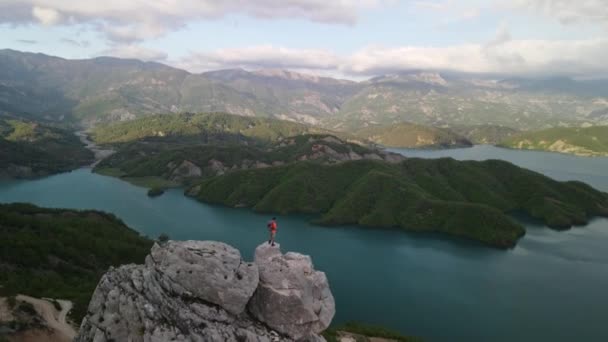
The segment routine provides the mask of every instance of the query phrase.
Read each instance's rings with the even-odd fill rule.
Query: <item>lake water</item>
[[[526,222],[527,234],[513,250],[504,251],[434,235],[429,236],[390,230],[370,230],[353,227],[327,228],[309,224],[306,217],[279,217],[278,239],[284,251],[291,250],[312,255],[316,268],[326,272],[337,303],[336,323],[355,320],[386,326],[433,341],[608,341],[608,219],[596,219],[586,226],[563,232],[556,232],[539,225]],[[257,215],[246,209],[232,209],[201,204],[182,195],[181,190],[172,190],[157,198],[148,198],[145,190],[113,178],[92,174],[87,168],[34,181],[0,182],[0,202],[31,202],[41,206],[104,210],[115,214],[138,231],[155,238],[164,231],[174,239],[208,239],[224,241],[240,249],[246,259],[251,259],[254,248],[266,238],[266,216]],[[584,158],[551,153],[514,151],[487,146],[477,146],[473,148],[436,151],[398,150],[405,155],[432,158],[448,156],[458,159],[504,159],[561,180],[572,179],[582,180],[608,192],[608,158]]]

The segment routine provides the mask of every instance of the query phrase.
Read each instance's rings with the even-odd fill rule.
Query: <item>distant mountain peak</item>
[[[439,72],[433,71],[409,71],[411,72],[394,73],[381,76],[370,79],[370,82],[404,82],[415,81],[429,84],[434,85],[447,86],[448,82]]]
[[[316,83],[320,81],[320,77],[315,75],[299,73],[287,70],[281,69],[262,69],[252,72],[252,73],[259,76],[271,77],[275,77],[280,78],[291,80],[296,80],[314,82]]]

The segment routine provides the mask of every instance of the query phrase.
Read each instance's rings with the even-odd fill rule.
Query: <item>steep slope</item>
[[[450,159],[427,160],[421,159],[408,159],[400,164],[366,161],[348,162],[332,166],[304,163],[292,164],[288,166],[235,172],[205,180],[189,189],[188,194],[202,201],[238,207],[247,206],[261,212],[297,213],[320,214],[319,222],[323,224],[357,224],[373,227],[397,227],[414,231],[440,232],[475,240],[497,247],[513,247],[525,230],[505,213],[513,211],[522,211],[535,218],[540,219],[550,226],[561,229],[584,223],[593,216],[608,216],[608,195],[579,182],[562,183],[503,161],[461,162]]]
[[[254,262],[243,261],[238,250],[224,243],[209,241],[169,241],[160,245],[154,245],[144,265],[127,265],[108,271],[103,277],[94,293],[85,318],[75,341],[96,341],[100,342],[121,341],[258,341],[324,341],[318,334],[328,327],[335,313],[335,303],[325,274],[314,269],[310,256],[290,252],[282,255],[278,245],[273,247],[265,243],[256,248]]]
[[[381,160],[396,162],[405,159],[400,155],[381,151],[346,142],[332,135],[299,135],[294,137],[284,138],[274,143],[260,147],[237,144],[208,144],[194,143],[190,144],[144,141],[121,146],[117,152],[97,165],[95,171],[106,175],[118,176],[125,180],[153,188],[188,183],[197,178],[213,176],[244,169],[256,169],[282,165],[298,161],[307,160],[328,164],[360,159]]]
[[[30,113],[44,118],[89,124],[130,119],[147,114],[194,110],[203,111],[219,111],[229,109],[233,114],[254,115],[257,104],[256,99],[205,77],[156,63],[105,57],[83,60],[69,60],[38,54],[25,53],[9,50],[0,50],[0,109]]]
[[[357,136],[383,146],[389,147],[406,148],[435,147],[465,147],[473,145],[469,140],[449,130],[407,123],[400,123],[392,125],[366,128],[355,132]]]
[[[89,299],[99,279],[109,266],[135,262],[142,262],[152,242],[125,226],[122,222],[112,215],[94,211],[80,211],[61,209],[46,209],[27,204],[0,204],[0,238],[2,245],[0,252],[0,294],[5,295],[27,294],[36,297],[44,297],[68,299],[74,301],[73,317],[79,320],[84,316]]]
[[[586,127],[588,128],[574,127],[552,128],[546,130],[522,133],[514,136],[503,141],[500,145],[511,148],[549,151],[574,154],[582,156],[608,156],[608,126]]]
[[[470,75],[442,74],[431,72],[409,72],[405,73],[377,77],[363,83],[360,91],[345,102],[338,114],[327,118],[322,123],[330,129],[350,130],[371,125],[387,125],[405,121],[432,126],[476,125],[489,124],[523,129],[551,127],[562,122],[602,122],[603,116],[593,117],[594,113],[606,109],[608,102],[608,81],[538,80],[499,80]],[[562,82],[568,85],[559,86]]]
[[[106,57],[83,60],[69,60],[43,55],[0,49],[0,111],[23,113],[37,117],[89,125],[97,123],[131,119],[145,115],[175,112],[225,112],[247,116],[270,117],[320,125],[333,130],[352,130],[373,125],[387,125],[402,122],[408,122],[439,127],[488,124],[524,129],[540,129],[562,124],[608,124],[608,80],[579,81],[563,78],[543,79],[497,79],[490,76],[450,74],[420,71],[381,76],[362,82],[356,82],[319,77],[280,70],[265,70],[254,72],[239,70],[224,70],[195,74],[160,64]]]
[[[102,125],[98,126],[91,132],[91,136],[97,144],[108,144],[123,143],[146,139],[154,139],[169,142],[187,142],[210,143],[216,142],[229,143],[247,143],[251,144],[272,142],[282,138],[300,134],[315,133],[330,133],[323,129],[286,121],[270,119],[245,117],[221,113],[201,113],[197,114],[183,113],[184,114],[156,115],[122,123]]]
[[[487,144],[496,145],[512,136],[516,135],[519,131],[510,127],[493,125],[489,125],[462,126],[458,126],[450,127],[449,130],[467,138],[470,141],[475,144]]]
[[[274,108],[267,108],[268,113],[274,113],[276,117],[283,119],[290,119],[311,124],[318,124],[322,118],[339,112],[341,105],[361,87],[356,82],[308,75],[281,70],[262,70],[254,72],[249,72],[239,69],[233,70],[223,70],[204,73],[205,76],[229,85],[240,92],[252,94],[262,103],[272,103]]]
[[[32,121],[19,120],[0,115],[0,176],[8,177],[27,178],[47,175],[54,173],[69,171],[92,162],[94,157],[92,152],[87,149],[74,134],[68,131]]]

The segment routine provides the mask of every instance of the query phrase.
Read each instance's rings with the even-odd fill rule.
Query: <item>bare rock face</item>
[[[244,262],[238,250],[224,243],[208,241],[170,241],[162,245],[155,244],[144,265],[125,265],[118,268],[112,268],[103,276],[94,293],[75,342],[142,341],[213,341],[265,342],[278,341],[325,341],[317,334],[328,326],[334,313],[333,300],[324,274],[313,270],[310,258],[296,253],[282,254],[277,246],[258,256],[256,249],[256,263]],[[289,270],[285,279],[293,289],[281,288],[277,281],[282,278],[275,274],[279,264]],[[259,273],[259,265],[264,265],[264,276]],[[284,296],[276,296],[275,292],[284,292]],[[287,316],[281,319],[277,317],[279,313]],[[301,296],[299,302],[293,295]],[[290,324],[285,319],[293,320]]]
[[[280,253],[279,245],[273,246],[265,243],[257,247],[255,254],[255,263],[259,266],[260,282],[256,291],[249,303],[249,310],[253,317],[263,322],[272,328],[297,340],[307,338],[324,330],[328,327],[335,314],[335,302],[330,290],[327,278],[323,272],[315,271],[310,257],[302,254],[290,252],[285,254]]]
[[[238,250],[224,243],[208,241],[193,241],[177,242],[171,241],[162,247],[155,245],[146,259],[146,265],[163,276],[165,287],[169,289],[175,294],[182,296],[193,297],[218,305],[230,313],[237,315],[243,312],[250,298],[258,285],[258,267],[252,263],[244,263]]]
[[[202,176],[202,169],[192,162],[185,159],[181,164],[172,170],[170,178],[173,180],[180,180],[188,178]],[[169,168],[174,165],[168,165]]]

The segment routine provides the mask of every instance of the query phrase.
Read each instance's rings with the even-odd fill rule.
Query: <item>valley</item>
[[[562,0],[401,0],[128,1],[0,0],[0,342],[479,342],[608,341],[608,85],[607,0],[570,1]]]
[[[0,115],[0,177],[33,178],[72,170],[92,162],[94,158],[93,154],[80,143],[70,130],[59,128],[38,122],[20,119],[10,116]]]
[[[339,227],[323,227],[310,222],[315,218],[307,215],[277,215],[279,224],[278,241],[286,248],[314,256],[315,266],[326,272],[336,299],[337,315],[333,322],[338,326],[352,320],[383,326],[432,341],[451,341],[455,339],[484,340],[492,338],[497,330],[507,339],[550,339],[558,341],[603,336],[605,308],[596,301],[608,284],[604,270],[607,259],[604,249],[608,228],[606,219],[592,219],[587,225],[563,231],[549,229],[538,221],[515,217],[515,221],[526,229],[526,233],[511,250],[494,249],[471,241],[429,233],[412,233],[395,229],[371,229],[347,225]],[[0,182],[0,202],[31,202],[43,207],[94,209],[111,212],[140,233],[152,237],[165,233],[175,240],[194,239],[224,241],[240,249],[244,258],[251,260],[251,251],[267,236],[265,226],[269,217],[244,208],[238,209],[201,203],[184,196],[182,189],[169,189],[161,197],[149,198],[146,189],[128,184],[118,179],[93,173],[87,168],[31,181]],[[583,181],[602,191],[608,191],[607,158],[586,158],[561,154],[501,149],[489,146],[477,146],[472,148],[439,150],[403,150],[404,155],[428,158],[451,156],[458,159],[503,159],[563,181]],[[583,324],[564,319],[563,310],[585,312]],[[428,317],[435,317],[445,323],[440,331],[428,322]],[[535,329],[525,330],[516,328],[533,318]],[[553,284],[568,283],[567,287],[547,286],[547,280]],[[466,302],[467,314],[463,315],[462,302]],[[471,330],[471,320],[479,323]],[[379,290],[370,294],[370,286]],[[404,309],[414,305],[418,310]]]
[[[0,89],[2,171],[7,189],[0,182],[0,202],[29,202],[48,207],[85,209],[46,209],[27,204],[3,204],[5,239],[15,248],[5,249],[2,266],[12,274],[0,280],[0,294],[6,298],[18,295],[67,299],[75,304],[70,317],[79,322],[97,280],[107,266],[141,261],[155,236],[226,240],[247,246],[261,238],[262,215],[280,215],[283,240],[321,257],[320,262],[332,272],[339,303],[350,312],[338,315],[337,325],[325,333],[326,338],[360,338],[402,335],[379,328],[345,324],[351,319],[391,327],[402,333],[445,340],[447,336],[420,329],[422,322],[405,325],[378,313],[369,298],[358,304],[346,303],[353,295],[340,268],[348,270],[344,263],[330,261],[331,243],[343,238],[358,249],[358,239],[385,241],[376,247],[391,246],[387,254],[367,245],[395,267],[424,267],[407,260],[389,262],[401,245],[452,251],[459,258],[472,250],[487,262],[494,250],[516,257],[522,249],[544,256],[547,252],[533,247],[544,236],[569,236],[580,228],[595,239],[608,215],[608,189],[593,177],[586,179],[600,191],[570,176],[561,177],[541,169],[539,173],[499,160],[466,161],[440,157],[471,155],[495,145],[512,148],[545,150],[588,156],[604,156],[603,126],[579,127],[604,123],[601,103],[589,99],[605,96],[601,91],[589,92],[590,81],[565,82],[566,86],[523,80],[488,81],[426,72],[389,75],[358,82],[303,75],[294,72],[226,70],[193,75],[161,64],[109,58],[74,61],[2,50],[0,62],[12,66]],[[449,337],[487,337],[482,330],[471,335],[454,326],[449,329]],[[37,331],[36,315],[24,319],[25,331]],[[61,192],[62,198],[34,195]],[[401,302],[413,300],[408,293],[399,295]],[[31,81],[27,84],[18,82],[26,73]],[[379,277],[403,281],[383,272]],[[490,156],[512,153],[497,149]],[[31,236],[46,236],[52,231],[54,238],[40,239]],[[419,252],[425,257],[438,258],[434,253]],[[457,311],[449,311],[450,318],[456,322]],[[565,115],[576,106],[578,115]],[[118,218],[92,209],[118,214]],[[537,163],[522,165],[536,170]],[[81,250],[92,251],[83,258]],[[366,274],[378,273],[367,267]],[[361,286],[356,297],[364,296]]]

